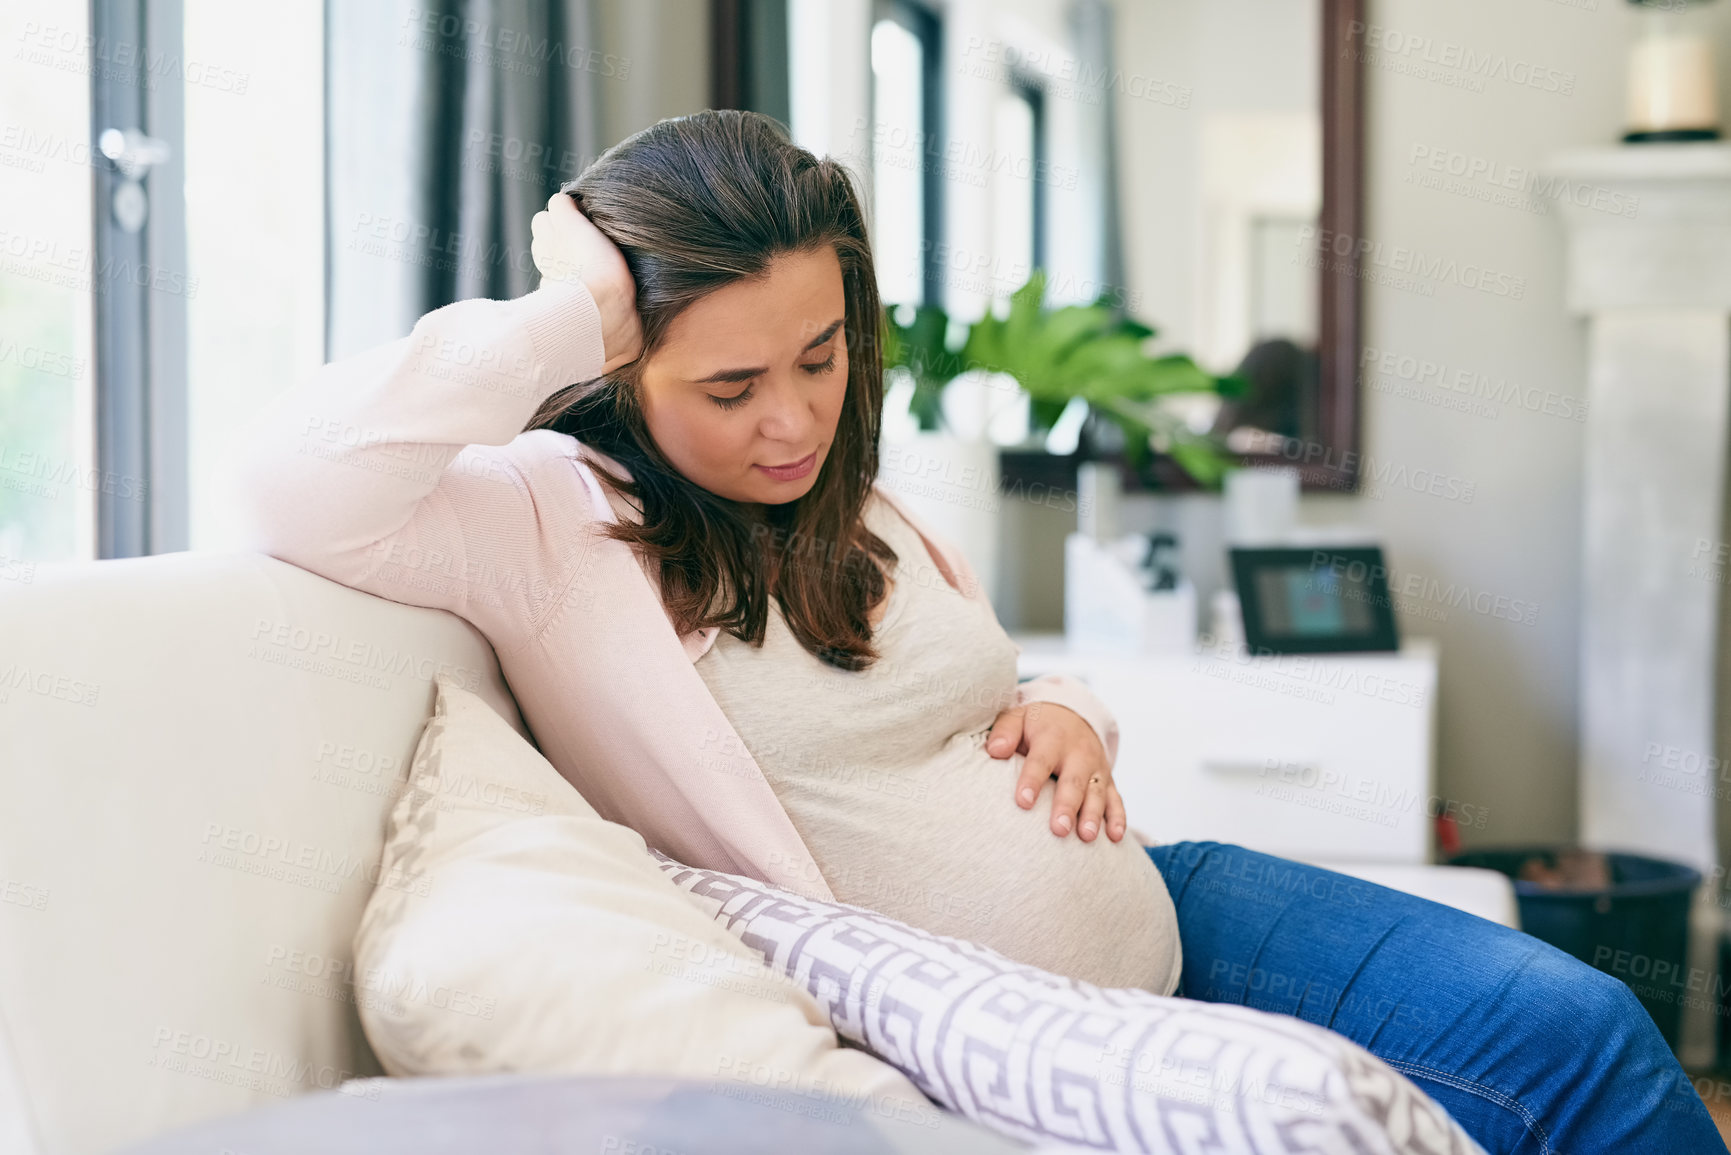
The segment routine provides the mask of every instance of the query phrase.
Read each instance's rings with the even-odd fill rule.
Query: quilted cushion
[[[1325,1155],[1483,1155],[1480,1148],[1443,1109],[1403,1076],[1345,1037],[1288,1016],[1125,989],[1106,989],[1017,963],[979,945],[926,932],[858,907],[815,901],[745,877],[688,867],[650,849],[663,871],[715,918],[815,998],[840,1036],[902,1070],[930,1098],[995,1130],[1031,1141],[1053,1140],[1120,1152],[1216,1152]]]

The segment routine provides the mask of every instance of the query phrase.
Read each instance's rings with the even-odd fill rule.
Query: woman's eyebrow
[[[748,380],[768,372],[767,368],[758,367],[722,370],[692,381],[693,384],[721,383],[735,383]],[[820,334],[807,344],[801,352],[807,352],[829,341],[842,325],[844,319],[837,319],[825,328]]]

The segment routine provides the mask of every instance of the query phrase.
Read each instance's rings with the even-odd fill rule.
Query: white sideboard
[[[1398,654],[1251,656],[1244,651],[1207,649],[1162,656],[1078,653],[1067,648],[1062,634],[1018,634],[1020,674],[1067,673],[1083,679],[1117,716],[1121,734],[1114,775],[1132,825],[1156,842],[1202,839],[1227,841],[1281,856],[1315,862],[1418,865],[1433,861],[1434,815],[1444,808],[1464,827],[1483,820],[1470,806],[1438,800],[1434,782],[1437,650],[1429,640],[1409,640]]]

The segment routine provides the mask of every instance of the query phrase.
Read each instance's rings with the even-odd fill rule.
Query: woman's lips
[[[775,467],[760,465],[754,466],[777,480],[796,480],[803,477],[811,471],[815,464],[816,458],[815,449],[811,454],[790,465]]]

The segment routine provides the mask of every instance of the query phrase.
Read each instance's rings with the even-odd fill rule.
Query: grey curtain
[[[511,299],[533,289],[538,277],[529,256],[529,221],[562,182],[578,174],[597,154],[596,84],[628,74],[630,63],[594,44],[591,0],[326,0],[326,357],[332,359],[405,335],[425,311],[471,297]]]
[[[710,0],[711,78],[710,107],[735,108],[759,112],[779,120],[784,125],[790,125],[788,0]]]

